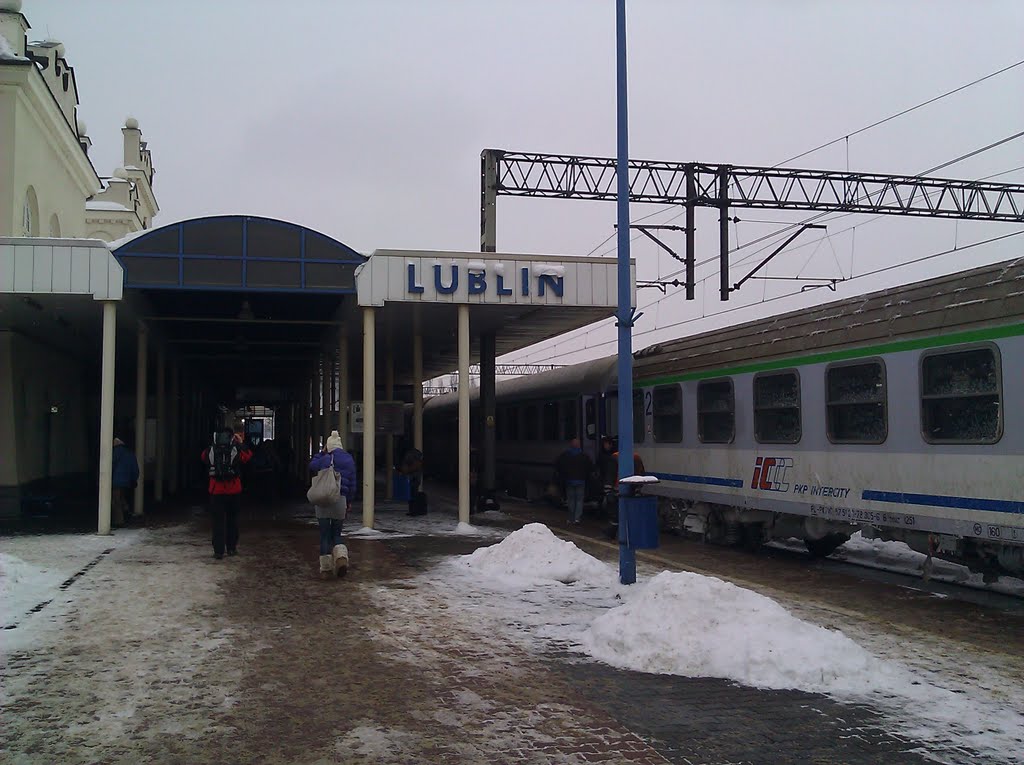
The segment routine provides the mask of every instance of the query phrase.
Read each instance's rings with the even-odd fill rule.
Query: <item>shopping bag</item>
[[[338,502],[341,497],[339,480],[331,465],[317,472],[312,481],[311,486],[307,492],[307,498],[310,503],[323,507],[330,506]]]

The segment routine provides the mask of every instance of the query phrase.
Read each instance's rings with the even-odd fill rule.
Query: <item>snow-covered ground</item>
[[[827,629],[800,618],[770,598],[712,577],[641,569],[642,583],[631,587],[619,586],[615,569],[551,534],[542,524],[532,524],[507,536],[501,543],[446,562],[419,577],[417,587],[446,602],[449,610],[464,617],[467,629],[491,636],[498,634],[528,650],[544,651],[556,646],[627,669],[695,677],[719,677],[756,687],[820,692],[841,700],[864,702],[884,711],[896,731],[922,742],[924,751],[940,761],[957,762],[961,745],[981,753],[991,762],[1019,762],[1024,749],[1024,717],[1019,710],[1024,697],[1019,678],[1009,692],[998,684],[968,685],[938,673],[925,678],[900,660],[903,640],[895,635],[876,637],[875,646],[885,658],[875,655],[839,631]],[[376,597],[395,608],[399,596],[382,588]],[[970,661],[961,655],[960,666]]]
[[[423,536],[468,536],[489,539],[498,539],[506,535],[505,531],[488,526],[478,526],[459,522],[456,516],[451,512],[437,511],[421,516],[407,516],[403,506],[386,506],[375,512],[375,529],[364,527],[358,528],[354,525],[362,520],[357,511],[345,524],[354,531],[345,531],[346,535],[358,539],[390,539]],[[474,516],[478,518],[490,516],[490,512]],[[495,513],[503,518],[508,517]]]
[[[888,571],[913,575],[921,575],[927,559],[925,554],[912,550],[903,542],[864,538],[860,532],[856,532],[846,543],[835,551],[830,557],[838,560]],[[933,557],[930,578],[936,580],[1024,598],[1024,580],[1011,577],[1002,577],[996,582],[985,584],[981,574],[971,573],[967,567]],[[805,550],[802,540],[791,540],[787,542],[773,542],[772,545],[784,549]]]
[[[138,530],[121,530],[116,535],[106,536],[87,534],[38,535],[10,537],[0,540],[0,629],[4,629],[3,649],[14,644],[16,630],[6,628],[30,620],[29,611],[44,602],[56,601],[46,608],[56,610],[73,596],[60,589],[61,584],[108,551],[118,549],[136,543],[142,532]]]

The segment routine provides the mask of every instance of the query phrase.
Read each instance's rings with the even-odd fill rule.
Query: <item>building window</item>
[[[22,236],[29,237],[35,237],[39,235],[38,226],[38,201],[33,187],[29,186],[26,192],[23,204]]]
[[[538,413],[536,405],[529,405],[524,407],[523,438],[528,441],[538,441],[539,431]]]
[[[800,441],[801,435],[799,378],[796,372],[785,372],[759,375],[754,378],[754,412],[756,440],[760,443],[796,443]]]
[[[836,443],[883,443],[887,436],[886,390],[884,368],[880,361],[832,366],[826,370],[827,402],[827,433],[830,440]]]
[[[633,440],[635,444],[643,443],[645,439],[646,424],[645,411],[645,392],[641,389],[634,389],[632,399],[633,423]]]
[[[922,401],[922,426],[925,440],[932,443],[993,443],[999,440],[1002,432],[999,360],[995,349],[990,346],[955,352],[930,354],[923,357],[921,379]]]
[[[560,440],[559,431],[559,408],[557,402],[549,402],[542,405],[542,440],[551,441],[556,441]]]
[[[698,384],[698,437],[702,443],[731,443],[735,436],[735,406],[733,382],[730,378],[725,380],[703,381]]]
[[[660,386],[653,388],[652,408],[653,414],[653,433],[654,441],[660,443],[680,443],[682,439],[683,425],[681,388],[679,384]]]

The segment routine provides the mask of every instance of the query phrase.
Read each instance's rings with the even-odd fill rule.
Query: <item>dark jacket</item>
[[[563,483],[576,485],[585,484],[593,471],[593,466],[591,460],[580,448],[569,448],[559,456],[556,462],[556,469]]]
[[[317,472],[332,465],[339,478],[341,492],[350,504],[356,495],[357,475],[355,462],[351,454],[339,448],[329,452],[323,452],[313,457],[309,465],[310,472]]]
[[[113,447],[112,458],[112,487],[117,488],[126,488],[134,486],[138,480],[140,472],[136,457],[126,446],[120,444]]]

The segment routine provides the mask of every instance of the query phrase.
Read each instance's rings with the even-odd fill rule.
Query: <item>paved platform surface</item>
[[[653,675],[617,670],[552,647],[533,652],[452,612],[441,581],[424,590],[421,576],[446,556],[466,553],[496,538],[413,534],[384,540],[349,539],[353,567],[344,580],[321,581],[316,574],[316,532],[304,509],[280,506],[244,513],[239,557],[214,561],[208,541],[205,516],[198,512],[151,525],[138,539],[104,554],[51,604],[19,622],[14,631],[39,630],[39,643],[25,646],[24,633],[4,658],[0,760],[13,763],[288,763],[668,763],[720,765],[744,763],[922,763],[921,744],[889,733],[879,712],[804,692],[751,690],[726,681]],[[398,524],[403,510],[396,506],[380,510],[378,525]],[[948,762],[971,753],[946,751]]]

